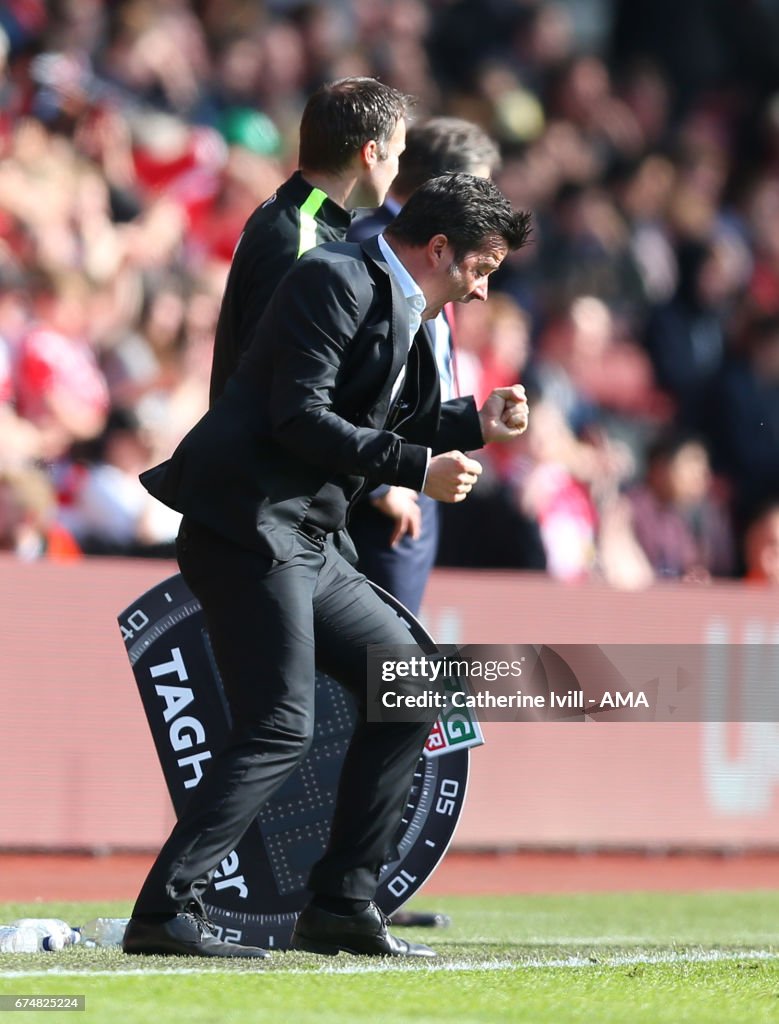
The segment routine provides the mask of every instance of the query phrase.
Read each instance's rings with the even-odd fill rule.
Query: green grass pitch
[[[87,1024],[240,1024],[320,1024],[450,1022],[454,1024],[569,1024],[764,1024],[779,1022],[779,891],[741,893],[651,894],[417,898],[412,907],[447,911],[454,921],[450,929],[401,933],[434,944],[441,956],[433,964],[279,952],[263,963],[212,961],[185,958],[127,957],[115,950],[73,948],[57,953],[0,955],[0,995],[86,995],[86,1013],[66,1018]],[[57,916],[77,925],[95,916],[127,916],[129,904],[72,903],[68,904],[0,904],[0,923],[22,916]],[[22,1019],[63,1019],[63,1012],[26,1011]]]

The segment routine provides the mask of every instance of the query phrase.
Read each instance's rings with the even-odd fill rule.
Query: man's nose
[[[485,279],[484,281],[475,286],[471,294],[471,299],[477,299],[480,301],[486,301],[488,296],[488,281]]]

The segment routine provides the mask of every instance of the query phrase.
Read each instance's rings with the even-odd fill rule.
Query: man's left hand
[[[421,510],[418,504],[418,493],[405,487],[391,486],[384,494],[377,498],[371,498],[371,504],[393,520],[393,530],[390,540],[390,546],[395,546],[407,533],[413,541],[418,539],[421,533]]]
[[[482,435],[485,443],[494,442],[506,442],[519,436],[527,429],[529,410],[524,387],[520,384],[494,389],[479,411]]]

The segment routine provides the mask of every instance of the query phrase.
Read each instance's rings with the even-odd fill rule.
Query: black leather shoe
[[[375,904],[371,903],[365,910],[349,915],[340,915],[323,910],[311,904],[304,909],[297,920],[291,942],[291,949],[326,955],[335,955],[342,951],[357,955],[380,956],[403,956],[436,957],[435,951],[425,945],[396,938],[388,930],[389,920]]]
[[[220,940],[212,930],[212,925],[204,918],[189,911],[161,922],[149,922],[136,918],[131,918],[127,926],[122,945],[123,951],[129,954],[256,958],[264,958],[270,956],[268,951],[258,947],[245,946]]]

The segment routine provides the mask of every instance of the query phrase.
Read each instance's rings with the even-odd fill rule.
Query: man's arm
[[[528,407],[524,389],[520,384],[494,389],[481,408],[477,410],[473,396],[467,396],[442,403],[440,424],[433,446],[433,454],[456,449],[465,451],[478,449],[487,443],[508,441],[522,434],[527,427]]]
[[[473,396],[465,396],[442,403],[439,427],[433,445],[433,453],[436,454],[457,449],[464,451],[481,449],[485,443],[482,433],[480,417]]]
[[[334,472],[368,476],[374,481],[422,489],[428,461],[428,449],[423,446],[409,443],[389,431],[355,426],[333,411],[332,406],[337,381],[343,372],[348,347],[361,326],[361,310],[356,296],[344,270],[317,258],[301,261],[287,276],[273,299],[277,314],[271,321],[273,336],[273,382],[270,411],[274,438],[297,457]]]

